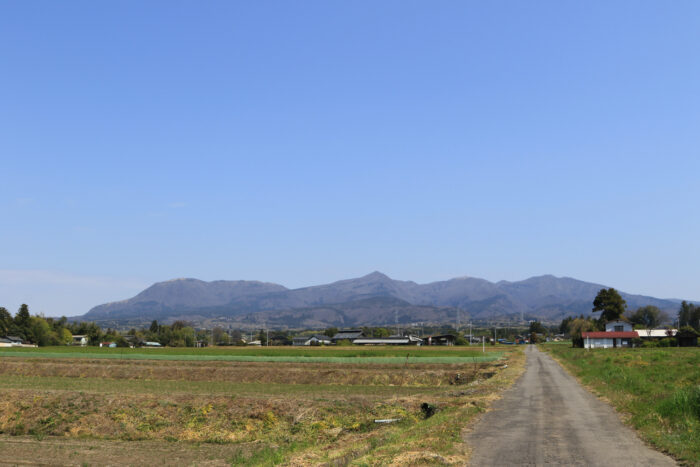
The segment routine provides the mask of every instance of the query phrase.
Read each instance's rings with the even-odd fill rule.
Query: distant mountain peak
[[[366,275],[361,277],[361,279],[385,280],[387,279],[391,280],[390,277],[381,272],[375,270],[375,271],[372,272]]]

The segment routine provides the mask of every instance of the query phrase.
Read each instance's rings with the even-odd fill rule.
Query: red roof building
[[[597,332],[582,332],[582,335],[584,348],[607,348],[628,347],[632,347],[632,340],[640,337],[636,331],[599,331]]]
[[[599,331],[597,332],[583,332],[582,335],[583,339],[590,338],[597,338],[599,339],[606,338],[610,339],[615,338],[620,338],[625,339],[636,338],[640,337],[636,331],[613,331],[609,332]]]

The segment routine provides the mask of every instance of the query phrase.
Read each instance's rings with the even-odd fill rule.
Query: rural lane
[[[469,464],[475,466],[492,465],[543,465],[668,466],[677,465],[673,459],[646,446],[631,429],[623,425],[612,408],[588,392],[553,359],[532,345],[528,345],[526,351],[526,370],[513,387],[509,388],[465,437],[465,442],[473,449]]]

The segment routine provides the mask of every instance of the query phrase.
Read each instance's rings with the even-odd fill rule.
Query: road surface
[[[494,465],[503,466],[512,465],[660,466],[677,465],[671,458],[644,445],[632,430],[623,425],[612,408],[589,393],[553,359],[532,345],[528,345],[526,351],[527,360],[525,372],[515,384],[503,394],[503,398],[495,402],[491,411],[486,413],[464,440],[473,449],[469,464],[475,466]]]

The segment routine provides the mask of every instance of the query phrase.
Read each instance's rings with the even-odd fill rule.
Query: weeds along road
[[[631,429],[623,425],[612,408],[588,392],[553,359],[533,346],[527,346],[526,353],[527,359],[525,373],[492,407],[465,437],[465,441],[473,449],[470,459],[470,465],[535,465],[666,466],[677,465],[672,459],[646,446]]]

